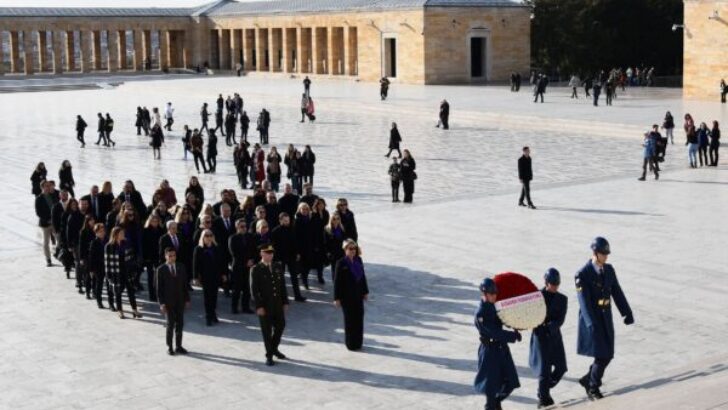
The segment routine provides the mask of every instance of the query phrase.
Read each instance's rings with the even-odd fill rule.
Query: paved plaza
[[[534,104],[529,90],[511,94],[506,87],[410,86],[393,84],[388,101],[379,101],[377,84],[318,80],[311,85],[318,121],[300,124],[300,80],[260,78],[156,76],[37,79],[38,92],[0,93],[0,170],[6,183],[0,197],[5,213],[0,250],[2,293],[0,300],[0,408],[57,409],[104,408],[163,409],[193,408],[314,409],[481,409],[485,398],[472,392],[479,340],[471,318],[479,297],[477,285],[484,276],[506,271],[522,272],[540,285],[542,273],[552,265],[561,271],[570,308],[563,328],[569,371],[552,393],[562,409],[728,409],[728,297],[725,208],[728,203],[728,166],[689,170],[681,117],[690,111],[698,122],[717,120],[728,124],[728,108],[716,103],[682,101],[680,90],[632,89],[620,94],[613,107],[594,107],[584,99],[571,100],[567,88],[550,88],[544,104]],[[287,144],[310,144],[317,157],[314,191],[332,204],[337,197],[347,197],[356,217],[370,291],[366,308],[364,349],[355,354],[344,347],[342,314],[333,307],[330,272],[325,286],[312,286],[307,303],[292,303],[281,350],[291,359],[266,368],[258,321],[254,316],[229,314],[228,298],[219,298],[220,326],[205,328],[200,290],[193,292],[193,306],[186,317],[184,346],[192,353],[186,357],[167,357],[163,321],[157,306],[142,299],[143,320],[122,320],[79,295],[60,267],[45,268],[30,189],[30,175],[37,161],[44,161],[55,180],[62,159],[73,163],[78,197],[92,185],[111,179],[117,193],[124,179],[132,179],[147,201],[161,179],[168,179],[179,195],[195,171],[193,160],[182,160],[181,126],[198,127],[200,105],[239,91],[252,121],[263,106],[271,112],[270,141],[283,153]],[[612,262],[635,315],[636,324],[627,328],[616,318],[616,356],[605,376],[606,400],[589,404],[578,382],[591,361],[575,354],[578,305],[571,276],[590,258],[589,242],[599,234],[612,242]],[[416,159],[418,178],[413,205],[391,204],[386,157],[389,126],[397,121],[404,143]],[[659,180],[640,182],[643,133],[671,110],[678,126]],[[146,137],[137,137],[133,126],[136,106],[161,107],[170,100],[176,108],[174,131],[169,134],[159,162],[154,160]],[[536,380],[528,368],[528,332],[522,342],[511,346],[522,386],[503,404],[505,409],[536,408]],[[218,174],[199,176],[210,201],[222,188],[237,187],[231,149],[219,140]],[[532,184],[536,212],[519,207],[516,161],[524,144],[532,147],[535,179]],[[115,120],[115,150],[95,146],[96,112],[110,113]],[[451,104],[451,131],[435,128],[439,101],[445,97]],[[87,148],[79,150],[73,127],[76,113],[88,121]],[[0,79],[0,92],[24,85],[20,80]]]

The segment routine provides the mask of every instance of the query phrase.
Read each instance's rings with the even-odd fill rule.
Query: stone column
[[[151,68],[152,55],[151,34],[151,30],[145,30],[141,33],[143,33],[143,52],[142,50],[143,58],[143,64],[146,65],[142,68],[147,71],[147,63]]]
[[[64,48],[63,31],[52,31],[53,61],[53,70],[54,74],[62,74],[64,70],[63,67],[62,59]]]
[[[277,34],[276,35],[277,30],[271,27],[268,31],[269,68],[269,71],[274,72],[281,70],[278,63],[278,50],[276,38]]]
[[[0,31],[0,76],[4,75],[5,71],[4,58],[4,52],[5,54],[4,47],[4,39],[2,35],[3,33],[1,29]]]
[[[133,34],[134,58],[134,71],[142,71],[143,69],[144,56],[143,53],[143,30],[134,30]]]
[[[295,32],[291,33],[289,28],[284,27],[281,32],[282,36],[282,71],[288,73],[292,72],[292,49],[295,47],[295,38],[291,39],[293,33],[295,37]],[[291,40],[294,42],[292,47]]]
[[[225,29],[218,29],[218,52],[219,70],[229,70],[231,61],[230,54],[230,34],[229,30]]]
[[[42,30],[38,32],[38,52],[39,72],[49,71],[48,70],[47,50],[48,48],[46,31]]]
[[[76,59],[75,50],[74,31],[66,31],[65,51],[66,55],[66,71],[75,71]]]
[[[13,73],[20,73],[19,54],[19,36],[17,31],[10,31],[10,62],[11,67],[10,71]]]
[[[318,74],[322,74],[322,68],[320,64],[319,57],[320,50],[319,39],[318,40],[319,35],[317,27],[312,27],[311,30],[311,73]]]
[[[230,30],[231,34],[230,40],[231,58],[231,69],[235,69],[237,64],[240,63],[241,43],[241,30],[232,29]]]
[[[93,33],[93,56],[94,54],[93,62],[93,66],[94,70],[101,70],[102,66],[101,49],[101,31],[95,30]]]
[[[23,35],[24,75],[32,75],[35,71],[35,60],[36,52],[34,52],[34,43],[33,38],[35,35],[35,31],[24,31]]]
[[[340,75],[343,70],[342,54],[341,49],[343,38],[343,30],[339,27],[327,27],[328,34],[327,39],[327,62],[328,74],[336,75]]]
[[[344,41],[344,59],[345,63],[344,66],[345,74],[350,75],[358,75],[356,66],[358,57],[358,31],[357,27],[347,27],[344,31],[345,40]]]
[[[107,68],[109,72],[114,72],[118,71],[119,67],[119,30],[109,30],[107,33],[107,45],[108,51]]]
[[[255,39],[256,61],[256,71],[264,71],[264,65],[265,59],[263,47],[263,40],[261,39],[262,31],[260,28],[255,28]]]
[[[83,73],[87,73],[91,71],[93,67],[93,31],[80,31],[81,41],[81,70]]]
[[[116,31],[119,40],[118,45],[118,55],[119,69],[124,70],[128,69],[127,54],[127,41],[126,30],[122,30],[120,31]]]
[[[255,64],[253,56],[253,50],[255,47],[255,31],[250,29],[243,29],[243,51],[244,55],[243,61],[244,71],[253,71]]]
[[[167,30],[159,30],[159,63],[160,71],[170,67],[170,32]]]

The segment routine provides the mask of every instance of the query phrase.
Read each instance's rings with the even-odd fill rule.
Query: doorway
[[[470,40],[471,74],[471,78],[478,79],[487,79],[487,74],[486,68],[487,64],[487,46],[486,37],[471,37]]]
[[[384,76],[390,78],[397,78],[397,43],[396,38],[384,38],[384,51],[383,55],[384,65]]]

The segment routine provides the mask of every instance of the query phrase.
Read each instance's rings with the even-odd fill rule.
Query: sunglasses
[[[204,237],[213,237],[213,235],[211,234],[205,234]]]

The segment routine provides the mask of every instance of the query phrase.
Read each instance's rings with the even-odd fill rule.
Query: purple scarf
[[[350,260],[347,256],[344,259],[347,265],[352,273],[352,275],[357,282],[360,282],[364,276],[363,264],[360,257],[355,257],[354,260]]]
[[[340,226],[338,226],[332,230],[333,236],[338,239],[341,239],[343,236],[343,231]]]

